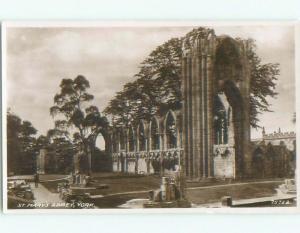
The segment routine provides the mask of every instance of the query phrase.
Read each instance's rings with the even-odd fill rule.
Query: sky
[[[184,36],[188,32],[199,25],[194,27],[86,27],[82,28],[74,27],[7,27],[6,32],[6,58],[7,106],[24,120],[29,120],[38,131],[38,135],[44,134],[54,126],[54,121],[49,113],[49,109],[53,104],[53,97],[58,92],[61,79],[66,78],[74,78],[79,74],[83,75],[89,80],[91,87],[89,91],[95,96],[93,103],[102,111],[117,92],[121,90],[123,85],[134,80],[134,76],[139,70],[139,65],[155,48],[171,38]],[[295,110],[295,85],[294,62],[294,27],[284,25],[270,26],[212,26],[217,36],[225,34],[233,37],[252,38],[256,40],[258,54],[264,63],[280,63],[280,74],[278,78],[276,90],[279,94],[275,99],[270,99],[272,112],[265,113],[259,116],[260,125],[264,126],[267,133],[271,133],[281,127],[281,131],[295,131],[295,126],[292,122],[292,117]],[[261,138],[261,130],[251,130],[251,138]]]

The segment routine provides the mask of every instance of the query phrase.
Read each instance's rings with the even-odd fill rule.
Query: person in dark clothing
[[[38,187],[39,179],[39,175],[37,172],[34,176],[35,187],[37,188]]]

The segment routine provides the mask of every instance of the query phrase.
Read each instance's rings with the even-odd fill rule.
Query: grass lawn
[[[224,180],[209,180],[198,182],[187,182],[187,196],[190,201],[195,204],[201,204],[219,202],[223,196],[232,196],[233,200],[263,197],[271,196],[276,193],[275,188],[277,188],[279,184],[283,182],[283,179],[269,179],[273,183],[259,183],[253,184],[233,185],[236,183],[241,183],[241,181],[235,180],[236,181]],[[94,199],[92,200],[98,208],[115,208],[120,205],[131,199],[138,198],[147,198],[149,193],[122,194],[109,196],[109,194],[137,191],[144,191],[156,189],[160,188],[160,177],[153,175],[149,176],[112,173],[99,173],[97,174],[93,174],[93,179],[98,181],[101,184],[106,184],[110,187],[106,189],[99,189],[90,191],[90,195],[102,195],[105,197]],[[58,181],[52,181],[44,182],[43,185],[52,192],[57,192],[57,184],[63,181],[60,180]],[[47,180],[63,178],[63,175],[46,175],[40,178],[42,180]],[[198,189],[188,189],[190,188],[212,186],[212,185],[217,187]],[[253,182],[256,180],[248,180],[242,182]],[[223,185],[225,184],[229,184],[225,187]],[[261,182],[265,180],[257,180]]]
[[[232,200],[246,199],[264,197],[272,196],[276,194],[276,189],[280,183],[278,182],[271,183],[266,183],[248,184],[235,186],[231,186],[221,187],[223,186],[205,189],[199,189],[187,190],[187,194],[188,198],[192,203],[196,204],[200,204],[220,202],[220,201],[223,196],[230,196],[234,199]]]
[[[141,198],[145,199],[148,198],[148,194],[146,193],[137,193],[135,194],[127,194],[123,195],[109,196],[101,198],[95,199],[93,201],[95,205],[99,208],[116,208],[120,205],[132,199]]]
[[[160,187],[160,178],[161,177],[157,176],[127,175],[114,174],[110,173],[106,173],[102,174],[94,174],[92,178],[100,184],[107,184],[109,188],[105,189],[100,189],[89,191],[91,195],[105,195],[114,193],[118,193],[134,191],[139,191],[157,189]],[[49,191],[53,192],[57,192],[57,184],[62,182],[61,180],[59,181],[55,181],[43,182],[43,184]]]

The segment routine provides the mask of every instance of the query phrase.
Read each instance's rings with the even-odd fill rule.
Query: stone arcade
[[[112,149],[113,171],[117,172],[134,173],[143,174],[158,173],[162,174],[166,170],[178,170],[179,162],[179,158],[183,156],[181,121],[181,113],[170,110],[163,116],[156,115],[149,121],[141,120],[137,126],[130,126],[126,128],[114,128],[112,135]]]

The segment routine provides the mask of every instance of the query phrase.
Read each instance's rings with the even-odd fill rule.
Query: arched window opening
[[[158,150],[160,149],[159,140],[159,133],[158,124],[156,120],[154,118],[151,123],[151,149],[154,150]]]
[[[139,136],[138,134],[139,139],[138,137],[139,143],[139,150],[141,151],[145,151],[146,149],[146,137],[145,133],[144,124],[141,122],[140,121],[139,128],[139,132],[138,130]]]
[[[121,130],[120,133],[120,148],[121,150],[125,150],[126,146],[126,142],[125,138],[126,140],[125,134],[123,130]]]
[[[130,126],[128,135],[129,145],[129,151],[134,151],[134,136],[132,126],[131,128]]]
[[[176,123],[173,115],[172,114],[168,114],[167,116],[166,123],[166,134],[167,144],[167,148],[176,148],[177,146],[177,134]]]
[[[113,133],[112,144],[113,151],[114,153],[118,152],[118,138],[116,133]]]
[[[105,140],[102,134],[99,134],[97,138],[96,139],[96,144],[95,142],[96,147],[102,151],[106,150],[105,149]]]
[[[219,96],[216,96],[215,100],[214,111],[214,142],[216,145],[223,144],[227,144],[228,142],[228,119],[226,110]]]

